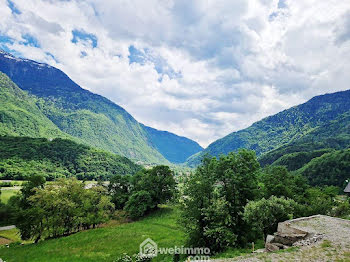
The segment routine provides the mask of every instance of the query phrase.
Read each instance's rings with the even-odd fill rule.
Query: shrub
[[[247,223],[251,224],[252,228],[255,230],[257,235],[263,235],[264,240],[267,234],[271,234],[276,231],[278,223],[292,218],[294,213],[296,209],[297,204],[294,200],[277,197],[273,196],[268,199],[263,198],[263,199],[256,201],[252,201],[247,204],[244,211],[244,218]]]

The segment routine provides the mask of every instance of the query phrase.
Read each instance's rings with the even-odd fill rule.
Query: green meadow
[[[16,194],[21,189],[17,188],[13,188],[9,187],[10,188],[2,188],[1,191],[1,202],[6,204],[10,198]]]
[[[159,247],[167,247],[182,246],[184,243],[185,236],[180,225],[178,225],[179,209],[172,207],[162,207],[161,209],[141,220],[132,223],[116,224],[110,223],[104,227],[80,232],[66,237],[42,241],[37,244],[16,245],[15,243],[10,246],[10,248],[0,247],[0,258],[8,262],[21,262],[27,261],[44,262],[53,261],[57,262],[70,261],[84,262],[93,261],[114,261],[119,257],[125,253],[132,255],[139,252],[139,246],[145,239],[150,238],[156,242]],[[172,261],[172,255],[160,255],[153,260],[156,261]],[[15,239],[14,230],[11,230],[9,239]]]

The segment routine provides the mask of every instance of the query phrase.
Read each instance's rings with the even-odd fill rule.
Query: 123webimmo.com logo
[[[152,259],[160,254],[177,255],[186,255],[188,261],[209,261],[210,259],[210,248],[192,247],[190,248],[182,246],[180,247],[177,246],[169,248],[160,248],[156,242],[149,238],[145,239],[140,245],[140,251],[139,253],[140,257]]]

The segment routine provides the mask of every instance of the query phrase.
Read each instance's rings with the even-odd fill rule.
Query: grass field
[[[13,229],[2,231],[0,231],[0,237],[2,237],[12,241],[13,242],[20,242],[21,240],[18,229],[15,228]]]
[[[20,189],[18,188],[14,188],[8,187],[10,188],[2,188],[1,191],[1,202],[3,203],[7,203],[10,197],[14,196],[17,192],[19,192]]]
[[[150,238],[158,244],[158,247],[169,248],[176,246],[180,247],[184,245],[185,237],[182,227],[178,224],[179,210],[174,207],[162,207],[161,209],[150,215],[142,220],[130,223],[121,223],[118,221],[111,221],[104,227],[96,229],[80,232],[67,237],[42,241],[37,244],[15,245],[9,247],[11,248],[0,247],[0,258],[8,262],[61,262],[65,261],[74,262],[87,262],[91,261],[112,262],[125,253],[129,255],[135,254],[139,252],[139,246],[146,238]],[[250,248],[245,249],[230,249],[220,254],[218,254],[213,258],[223,258],[234,257],[251,252]],[[21,242],[18,233],[17,228],[5,231],[0,231],[0,237],[4,237],[18,243]],[[151,261],[173,261],[173,255],[159,255]],[[256,243],[256,249],[263,247],[263,243]]]
[[[157,243],[159,247],[171,247],[184,245],[184,233],[181,228],[177,223],[177,219],[179,215],[176,208],[165,207],[142,220],[136,222],[84,231],[67,237],[43,241],[36,244],[30,244],[22,246],[11,246],[10,248],[0,247],[0,258],[8,262],[29,262],[33,261],[38,262],[42,261],[44,262],[53,261],[57,262],[66,261],[76,261],[80,262],[97,261],[114,261],[124,253],[131,255],[138,253],[140,243],[147,238],[151,238]],[[170,255],[159,255],[153,261],[172,261],[173,257]]]

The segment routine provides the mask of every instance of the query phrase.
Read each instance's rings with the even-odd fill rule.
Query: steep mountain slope
[[[174,144],[173,139],[179,139],[176,135],[166,136],[167,143],[158,143],[157,147],[155,146],[157,138],[155,131],[149,134],[150,130],[139,123],[128,113],[124,109],[103,97],[83,89],[75,83],[66,75],[61,71],[48,65],[39,63],[29,60],[16,58],[11,55],[4,52],[0,51],[0,70],[9,76],[22,90],[26,90],[31,94],[41,98],[37,103],[41,111],[62,131],[92,146],[113,152],[141,162],[152,163],[168,163],[166,158],[169,154],[162,155],[160,152],[167,152],[168,148],[168,144]],[[178,150],[173,159],[181,159],[186,158],[194,151],[190,151],[186,156],[186,152]],[[198,146],[194,141],[192,147]]]
[[[37,99],[27,94],[19,88],[4,74],[0,72],[0,135],[14,135],[21,136],[44,137],[70,137],[61,131],[40,111],[36,105]]]
[[[320,142],[324,138],[331,138],[334,131],[342,128],[340,120],[333,124],[332,132],[330,128],[327,132],[327,135],[322,136],[322,132],[314,133],[310,133],[322,126],[327,130],[327,126],[333,120],[350,110],[350,90],[339,92],[315,97],[303,104],[291,108],[257,122],[247,129],[232,133],[225,137],[216,141],[201,153],[193,156],[188,159],[188,165],[195,165],[199,163],[201,157],[206,153],[216,156],[243,148],[255,150],[258,156],[280,147],[294,142],[304,137],[309,137],[308,141],[313,144]],[[314,149],[323,149],[323,146]],[[321,140],[317,141],[317,136]]]
[[[301,167],[312,159],[326,153],[336,150],[348,148],[350,147],[350,111],[339,116],[334,120],[328,122],[314,129],[299,139],[269,152],[261,156],[259,160],[263,166],[272,164],[277,165],[286,165],[289,170],[295,170]]]
[[[337,186],[344,189],[347,184],[346,180],[350,178],[350,149],[346,149],[344,150],[339,150],[323,154],[322,156],[313,159],[301,168],[296,171],[296,172],[301,174],[307,178],[311,186],[319,186],[330,185]]]
[[[182,163],[186,161],[187,157],[192,155],[203,150],[203,148],[197,143],[185,137],[178,136],[166,131],[162,131],[142,125],[147,133],[149,140],[160,153],[168,160],[173,163]]]
[[[0,179],[23,179],[33,174],[41,174],[50,180],[59,177],[70,176],[74,176],[80,179],[85,179],[89,180],[96,179],[106,179],[115,174],[135,174],[141,167],[128,159],[114,154],[94,149],[84,145],[78,144],[70,140],[62,139],[55,139],[51,141],[44,138],[14,137],[5,136],[0,136]]]

